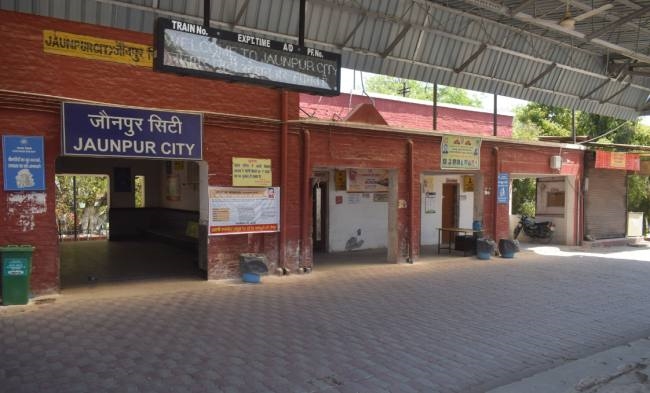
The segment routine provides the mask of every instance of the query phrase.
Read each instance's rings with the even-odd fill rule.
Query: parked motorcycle
[[[550,242],[555,230],[555,225],[551,221],[537,222],[535,221],[534,217],[530,217],[526,215],[522,215],[519,222],[514,230],[514,238],[515,240],[523,229],[524,233],[533,240],[538,239],[547,243]]]

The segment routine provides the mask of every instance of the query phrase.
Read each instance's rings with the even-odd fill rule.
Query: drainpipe
[[[309,213],[311,210],[310,196],[311,186],[311,170],[310,147],[310,132],[307,130],[303,130],[303,182],[302,199],[301,218],[302,233],[301,234],[301,255],[302,267],[306,267],[306,262],[308,253],[310,217]]]
[[[499,154],[499,147],[493,146],[493,151],[495,158],[494,173],[493,192],[492,190],[493,198],[493,207],[494,211],[493,216],[493,235],[495,242],[497,239],[497,213],[498,203],[497,199],[498,195],[498,176],[500,167]]]
[[[279,267],[285,268],[286,264],[286,249],[287,220],[288,168],[288,94],[286,90],[282,90],[281,97],[282,95],[281,104],[282,108],[281,113],[281,119],[282,123],[281,130],[281,174],[280,185],[281,189],[280,210],[280,219],[279,248]]]
[[[409,205],[408,224],[409,232],[408,253],[407,262],[414,263],[413,252],[415,245],[416,232],[414,227],[415,223],[414,217],[415,207],[415,197],[414,186],[415,181],[414,176],[415,176],[414,159],[414,144],[410,138],[407,143],[408,153],[407,157],[408,173]]]

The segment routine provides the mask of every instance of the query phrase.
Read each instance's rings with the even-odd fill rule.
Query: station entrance
[[[312,179],[312,243],[315,269],[332,266],[385,263],[397,261],[397,246],[396,242],[397,200],[396,171],[387,169],[367,168],[321,168],[313,172]]]
[[[206,247],[205,233],[199,229],[199,197],[202,184],[199,174],[200,163],[195,161],[74,157],[58,157],[56,164],[56,203],[61,285],[61,289],[115,282],[149,280],[186,279],[205,279],[205,265],[199,259],[201,247]]]

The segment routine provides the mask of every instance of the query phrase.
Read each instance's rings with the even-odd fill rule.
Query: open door
[[[457,227],[458,217],[458,183],[443,183],[442,208],[442,228],[452,228]],[[450,242],[449,233],[443,231],[442,237],[442,242]]]

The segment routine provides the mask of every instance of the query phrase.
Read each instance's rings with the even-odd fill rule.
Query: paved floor
[[[144,240],[132,241],[83,240],[85,241],[65,241],[60,244],[61,276],[61,286],[64,290],[95,283],[130,281],[136,281],[171,278],[204,279],[205,274],[197,267],[198,250],[190,250],[177,247],[161,242]]]
[[[483,392],[580,357],[650,335],[650,255],[648,250],[634,250],[622,255],[609,250],[605,256],[523,252],[514,259],[477,260],[471,257],[429,260],[410,265],[368,265],[323,269],[304,276],[266,277],[260,285],[225,282],[180,282],[158,290],[132,291],[127,287],[102,293],[100,287],[58,297],[56,301],[33,306],[0,308],[0,387],[6,392],[175,392],[190,391],[227,392]]]

